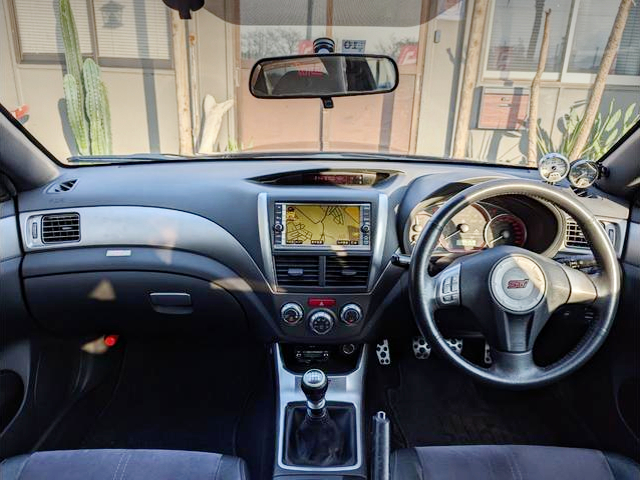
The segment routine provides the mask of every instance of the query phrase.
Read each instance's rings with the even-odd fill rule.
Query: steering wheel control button
[[[336,302],[335,298],[313,298],[313,297],[308,299],[307,303],[308,303],[309,307],[316,308],[329,308],[335,306]]]
[[[494,267],[490,277],[490,289],[494,298],[500,306],[514,313],[522,313],[529,312],[537,306],[544,296],[546,289],[546,281],[543,271],[533,260],[523,256],[509,256],[499,261]]]
[[[320,335],[324,335],[330,332],[333,328],[335,323],[334,316],[332,312],[328,310],[319,310],[312,314],[309,318],[309,327],[314,334]]]
[[[438,287],[438,299],[440,304],[444,306],[454,306],[459,305],[460,301],[459,279],[460,275],[460,265],[456,265],[444,271],[441,275]]]
[[[363,316],[360,306],[354,303],[350,303],[343,306],[340,312],[340,320],[346,325],[351,326],[355,325],[361,321]]]
[[[294,302],[284,304],[281,308],[281,318],[284,323],[290,326],[295,326],[302,320],[304,316],[304,312],[301,306]]]

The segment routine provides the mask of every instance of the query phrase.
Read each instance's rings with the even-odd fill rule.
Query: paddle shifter
[[[328,380],[326,375],[322,370],[316,369],[310,369],[303,375],[301,383],[301,388],[307,399],[307,416],[311,418],[318,419],[325,417],[327,412],[325,397],[328,387]]]

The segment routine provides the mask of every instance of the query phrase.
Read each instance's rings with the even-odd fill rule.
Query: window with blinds
[[[487,70],[497,71],[536,72],[539,56],[540,46],[543,34],[545,10],[551,9],[549,32],[549,49],[545,72],[560,72],[562,68],[563,58],[568,30],[571,10],[571,2],[566,0],[544,1],[520,0],[495,0],[493,19],[489,44]]]
[[[53,60],[59,58],[63,52],[63,43],[59,23],[59,1],[27,0],[14,0],[13,4],[18,33],[18,43],[22,60]],[[89,14],[87,0],[69,0],[73,10],[80,42],[81,51],[85,54],[89,55],[93,54],[91,35],[89,24]]]
[[[601,62],[603,51],[607,43],[620,4],[619,0],[580,0],[572,48],[570,54],[568,71],[579,73],[597,73]],[[614,65],[610,74],[640,76],[640,2],[635,2],[631,7]]]
[[[146,60],[150,66],[153,61],[167,62],[170,67],[170,26],[167,7],[159,0],[93,0],[96,22],[96,33],[98,49],[98,55],[101,63],[109,65],[116,59],[126,59],[139,60],[144,67]]]
[[[161,0],[70,0],[75,19],[83,54],[93,57],[101,66],[171,68],[171,32],[169,11]],[[12,0],[21,60],[27,62],[38,62],[61,61],[64,50],[58,18],[59,0]]]

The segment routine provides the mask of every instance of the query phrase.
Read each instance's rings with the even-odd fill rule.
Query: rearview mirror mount
[[[333,108],[332,97],[338,97],[390,93],[398,86],[399,76],[397,64],[392,58],[382,55],[321,53],[317,54],[267,58],[259,60],[253,67],[250,77],[250,91],[256,98],[267,99],[321,98],[325,108]]]

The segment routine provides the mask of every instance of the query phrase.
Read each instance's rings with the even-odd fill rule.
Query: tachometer
[[[599,176],[599,169],[596,162],[584,159],[586,160],[578,160],[572,164],[568,175],[568,179],[573,186],[580,189],[586,189],[595,183]]]
[[[567,177],[570,169],[570,161],[564,156],[557,153],[550,153],[543,156],[538,163],[538,171],[541,177],[546,181],[550,183],[556,183]]]
[[[484,234],[486,243],[488,247],[493,247],[501,245],[511,245],[521,247],[525,244],[527,236],[527,231],[524,222],[519,218],[511,214],[500,214],[489,221],[486,225]]]

